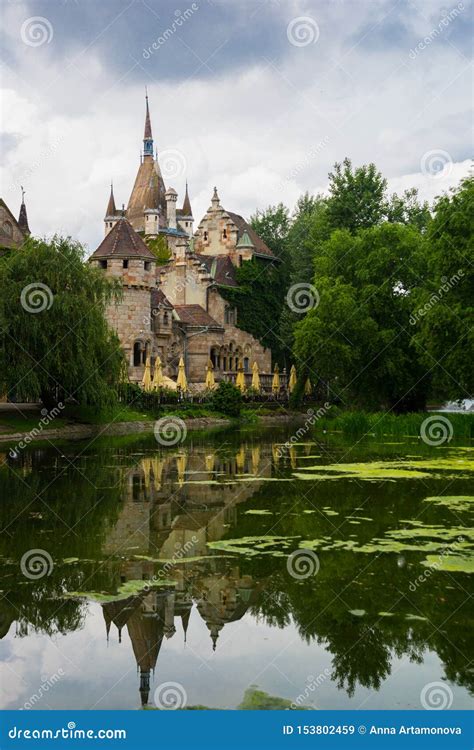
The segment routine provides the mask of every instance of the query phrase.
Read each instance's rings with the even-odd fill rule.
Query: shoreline
[[[100,425],[85,424],[69,425],[55,429],[44,429],[32,438],[32,430],[12,433],[0,433],[0,445],[15,444],[27,441],[27,446],[46,440],[82,440],[94,437],[105,436],[116,436],[150,434],[154,433],[154,425],[157,420],[134,421],[110,423]],[[183,419],[188,431],[222,427],[233,425],[238,426],[248,424],[253,424],[241,419],[234,419],[223,417],[200,417],[196,418]],[[257,416],[257,424],[287,423],[304,419],[305,415],[298,412],[293,412],[286,415],[267,415]]]

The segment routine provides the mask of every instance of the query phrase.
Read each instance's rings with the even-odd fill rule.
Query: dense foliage
[[[432,210],[419,200],[416,189],[406,190],[401,196],[387,193],[386,181],[372,163],[355,168],[347,158],[330,172],[328,195],[303,195],[289,221],[281,220],[286,215],[283,206],[273,207],[253,218],[256,231],[276,231],[276,243],[284,260],[284,276],[277,284],[266,276],[257,295],[253,284],[241,285],[239,325],[269,342],[277,340],[277,359],[287,367],[294,362],[302,379],[309,376],[320,393],[326,392],[345,405],[406,411],[425,407],[426,399],[458,399],[472,396],[474,349],[473,309],[474,289],[472,268],[473,252],[474,178],[465,179],[457,189],[437,200]],[[285,302],[294,284],[316,289],[316,302],[303,312],[296,312]],[[274,297],[271,315],[265,316],[264,306]],[[293,402],[303,391],[302,386],[294,392]]]
[[[213,410],[231,417],[238,417],[240,414],[242,406],[242,395],[240,390],[230,382],[221,381],[216,389],[212,393],[210,399],[210,404]]]
[[[98,270],[84,263],[84,252],[81,246],[66,238],[56,237],[50,242],[29,238],[19,251],[13,251],[0,259],[0,393],[7,392],[19,399],[41,399],[48,408],[58,400],[72,398],[83,404],[103,405],[115,401],[117,388],[123,373],[123,355],[117,338],[107,325],[104,315],[105,305],[114,298],[119,298],[120,291]]]

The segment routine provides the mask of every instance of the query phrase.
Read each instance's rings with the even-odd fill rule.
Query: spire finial
[[[26,207],[24,200],[25,192],[24,187],[20,185],[22,194],[22,199],[19,216],[18,223],[21,230],[25,236],[30,234],[30,230],[29,228]]]
[[[22,199],[22,204],[24,204],[24,201],[25,191],[23,187],[24,186],[19,186],[21,187]]]
[[[149,110],[149,104],[147,90],[145,86],[146,96],[145,95],[146,103],[146,115],[145,119],[144,140],[144,148],[143,150],[144,156],[151,155],[153,158],[153,139],[151,126],[151,122]]]

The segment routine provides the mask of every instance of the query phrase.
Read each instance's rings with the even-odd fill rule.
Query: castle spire
[[[143,148],[143,152],[144,156],[149,156],[153,157],[153,139],[151,126],[151,122],[149,110],[149,106],[147,90],[146,91],[146,113],[144,133]]]
[[[116,209],[113,190],[113,184],[111,181],[111,186],[110,195],[106,211],[106,217],[109,216],[114,216],[116,213]]]
[[[25,192],[23,186],[21,186],[22,200],[19,215],[18,224],[20,228],[24,235],[29,235],[30,233],[28,222],[26,207],[24,200]]]
[[[186,187],[185,196],[183,204],[182,211],[183,216],[193,216],[188,191],[188,183],[186,180]]]

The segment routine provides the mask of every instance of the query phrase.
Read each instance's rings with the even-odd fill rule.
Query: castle
[[[104,221],[105,237],[88,262],[104,270],[110,278],[120,279],[124,295],[119,303],[111,304],[106,313],[109,324],[116,331],[128,361],[128,374],[131,382],[141,382],[148,355],[152,364],[157,356],[161,358],[164,374],[172,378],[177,375],[179,360],[183,358],[188,382],[198,387],[204,382],[208,360],[213,363],[216,381],[233,378],[240,367],[249,374],[255,361],[264,377],[271,374],[271,352],[249,333],[238,328],[237,310],[227,302],[223,293],[226,287],[237,287],[236,269],[247,261],[257,257],[264,265],[280,262],[242,216],[223,209],[215,187],[208,210],[194,232],[194,220],[187,184],[182,208],[177,208],[177,191],[165,186],[153,140],[149,104],[147,95],[143,149],[135,182],[126,208],[117,209],[112,185]],[[162,265],[158,261],[157,249],[168,257]]]

